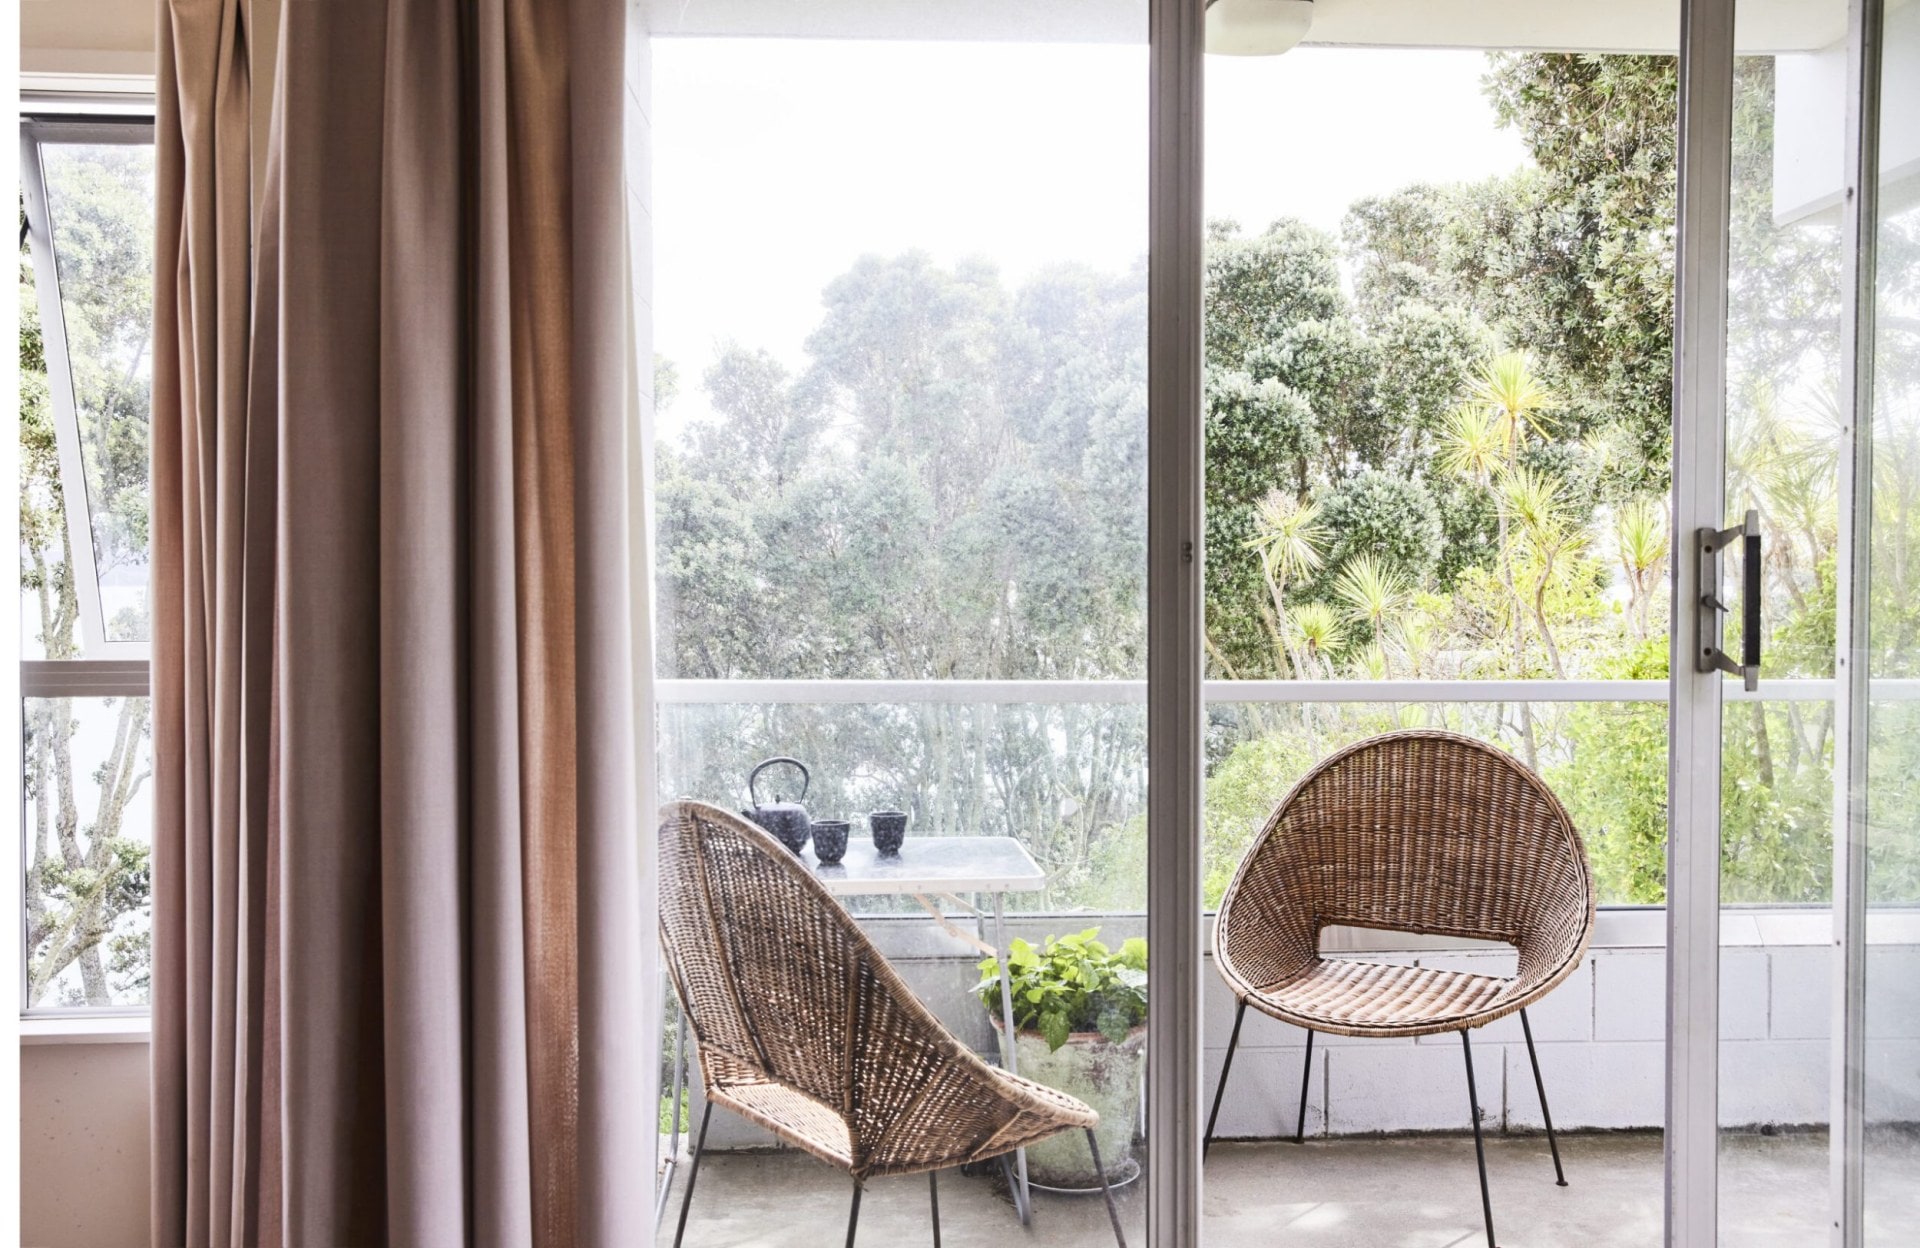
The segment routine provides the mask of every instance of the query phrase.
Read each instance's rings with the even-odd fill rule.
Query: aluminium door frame
[[[1203,789],[1203,520],[1204,452],[1202,410],[1203,242],[1203,80],[1204,0],[1149,0],[1149,117],[1147,754],[1148,760],[1148,932],[1154,963],[1147,1044],[1148,1093],[1147,1241],[1151,1248],[1197,1248],[1201,1234],[1200,1116],[1203,1060],[1201,1010],[1203,939],[1201,840]]]
[[[1699,529],[1720,529],[1725,517],[1725,401],[1735,19],[1735,0],[1682,0],[1679,63],[1679,139],[1675,285],[1673,467],[1670,645],[1665,1148],[1665,1241],[1669,1248],[1714,1248],[1717,1232],[1719,893],[1720,794],[1723,676],[1716,670],[1696,671],[1695,647],[1719,646],[1717,615],[1695,635],[1703,587],[1698,560],[1681,556]]]

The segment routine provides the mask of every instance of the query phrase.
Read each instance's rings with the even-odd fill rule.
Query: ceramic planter
[[[1123,1180],[1132,1172],[1131,1153],[1143,1079],[1146,1027],[1141,1025],[1116,1044],[1098,1032],[1073,1033],[1059,1050],[1050,1052],[1045,1037],[1038,1032],[1018,1031],[1016,1036],[1019,1075],[1078,1098],[1098,1112],[1100,1120],[1095,1132],[1109,1183]],[[1098,1189],[1099,1179],[1082,1131],[1064,1132],[1026,1151],[1030,1180],[1049,1187]]]

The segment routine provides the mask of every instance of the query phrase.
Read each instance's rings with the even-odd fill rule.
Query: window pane
[[[1049,876],[1044,888],[1008,897],[1009,908],[1055,914],[1080,911],[1136,912],[1145,910],[1145,707],[1137,704],[686,704],[661,707],[659,742],[662,792],[725,797],[736,794],[750,761],[783,754],[801,755],[812,768],[808,807],[831,812],[905,810],[912,829],[941,829],[1018,838]]]
[[[1764,554],[1761,570],[1762,677],[1829,677],[1833,665],[1841,343],[1839,184],[1844,116],[1846,6],[1833,0],[1799,0],[1777,11],[1801,25],[1802,37],[1783,47],[1775,30],[1742,8],[1734,76],[1727,304],[1725,506],[1728,525],[1757,511]],[[1831,997],[1827,948],[1792,940],[1756,947],[1748,932],[1801,918],[1830,934],[1832,886],[1832,701],[1816,699],[1753,700],[1729,678],[1722,712],[1719,1117],[1720,1243],[1746,1244],[1771,1235],[1804,1241],[1825,1233],[1829,1055],[1824,1014]],[[1723,559],[1721,597],[1730,601],[1742,593],[1743,567]],[[1728,612],[1725,650],[1740,654],[1740,612]]]
[[[1866,959],[1863,1012],[1865,1039],[1864,1243],[1869,1248],[1888,1248],[1912,1238],[1920,1180],[1920,1154],[1913,1125],[1920,1120],[1920,942],[1908,927],[1920,898],[1920,696],[1920,577],[1920,356],[1920,93],[1920,10],[1888,7],[1881,74],[1880,157],[1871,430],[1873,461],[1869,559],[1867,802]]]
[[[154,201],[153,149],[149,143],[45,143],[41,147],[91,518],[93,550],[108,641],[144,641],[148,634],[148,435],[151,388],[151,321]]]
[[[1119,47],[662,40],[656,47],[658,219],[659,657],[662,676],[696,678],[1056,679],[1144,676],[1145,492],[1144,50]]]
[[[1524,926],[1500,931],[1475,912],[1477,897],[1517,894],[1515,822],[1463,771],[1433,766],[1348,806],[1322,788],[1304,799],[1323,840],[1290,824],[1267,859],[1248,856],[1279,803],[1326,757],[1397,729],[1443,730],[1495,745],[1537,772],[1583,835],[1601,903],[1658,905],[1665,897],[1673,292],[1678,5],[1655,4],[1580,32],[1553,6],[1521,6],[1498,22],[1450,14],[1448,48],[1391,46],[1413,36],[1367,6],[1316,6],[1306,42],[1278,56],[1210,57],[1206,64],[1205,335],[1207,750],[1203,887],[1217,924],[1206,992],[1209,1240],[1285,1223],[1356,1243],[1489,1243],[1472,1175],[1473,1140],[1413,1143],[1391,1159],[1362,1144],[1316,1165],[1281,1139],[1467,1130],[1491,1123],[1492,1221],[1509,1237],[1521,1216],[1501,1171],[1554,1178],[1544,1141],[1499,1138],[1543,1123],[1528,1032],[1510,1018],[1454,1037],[1469,974],[1508,978],[1545,951]],[[1661,950],[1595,949],[1530,1014],[1557,1127],[1633,1129],[1607,1142],[1608,1198],[1556,1201],[1559,1241],[1658,1239],[1661,1192]],[[1293,1022],[1350,1008],[1371,1027],[1438,1028],[1416,1039],[1309,1032]],[[1450,834],[1479,855],[1460,867],[1418,834],[1418,812],[1444,812]],[[1428,702],[1416,682],[1474,681],[1473,701]],[[1301,682],[1333,683],[1368,701],[1321,703]],[[1556,685],[1554,698],[1535,698],[1513,680]],[[1335,935],[1356,915],[1382,931]],[[1466,934],[1526,949],[1460,946]],[[1267,1006],[1239,1013],[1251,982]],[[1276,1188],[1275,1170],[1304,1168],[1297,1181]],[[1355,985],[1339,1006],[1321,984]]]
[[[23,240],[19,254],[20,378],[21,603],[20,610],[22,657],[28,659],[69,658],[79,655],[78,609],[71,578],[60,473],[33,266],[29,247]]]
[[[799,859],[840,897],[905,985],[961,1043],[1096,1108],[1100,1167],[1077,1132],[1037,1142],[1009,1164],[1036,1186],[1095,1189],[1101,1172],[1120,1185],[1119,1216],[1137,1243],[1145,1149],[1135,1143],[1144,1066],[1145,714],[1129,682],[1145,677],[1147,50],[1134,11],[1063,16],[1044,6],[973,13],[978,6],[871,6],[873,22],[922,21],[931,36],[963,23],[978,40],[656,38],[653,43],[654,284],[658,670],[664,681],[658,740],[663,791],[741,809],[760,759],[796,756],[811,780],[784,766],[762,773],[758,802],[805,800],[814,837]],[[771,1138],[734,1114],[715,1114],[687,1241],[724,1206],[731,1231],[811,1244],[843,1235],[842,1212],[797,1196],[818,1189],[817,1166],[725,1154]],[[953,1242],[1020,1233],[994,1174],[941,1173],[938,1204]],[[1036,1196],[1035,1243],[1113,1242],[1103,1202]],[[1013,951],[1015,938],[1042,948],[1003,997],[991,950]],[[1050,42],[1085,15],[1092,44]],[[841,680],[891,682],[851,702]],[[769,691],[718,683],[763,679],[806,683]],[[782,937],[830,947],[797,921]],[[698,1078],[685,1116],[705,1122]]]
[[[1208,675],[1228,679],[1645,679],[1665,676],[1670,438],[1675,61],[1670,57],[1302,47],[1279,58],[1213,58],[1207,67],[1206,477]],[[1515,743],[1530,765],[1541,757],[1529,706],[1515,703]],[[1596,118],[1577,133],[1560,121],[1569,114]],[[1315,125],[1275,125],[1271,118],[1307,116]],[[1419,98],[1411,112],[1380,101]]]
[[[150,952],[151,736],[147,698],[29,698],[24,701],[24,858],[28,1007],[143,1005],[149,1000]]]

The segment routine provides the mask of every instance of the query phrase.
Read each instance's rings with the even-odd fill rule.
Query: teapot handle
[[[759,774],[767,768],[779,764],[787,764],[799,769],[803,779],[802,789],[795,801],[803,801],[810,786],[810,773],[807,767],[796,758],[781,756],[763,760],[751,771],[749,779],[749,793],[751,804],[757,808],[760,804],[755,787]]]

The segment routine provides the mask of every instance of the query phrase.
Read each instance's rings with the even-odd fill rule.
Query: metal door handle
[[[1757,509],[1749,509],[1741,525],[1721,530],[1702,528],[1696,534],[1700,592],[1697,619],[1698,635],[1695,650],[1695,670],[1703,673],[1721,671],[1742,677],[1745,691],[1757,691],[1762,649],[1761,600],[1761,536]],[[1721,649],[1721,615],[1731,609],[1719,599],[1721,554],[1738,539],[1741,544],[1742,578],[1741,616],[1742,620],[1741,657],[1738,663]]]

